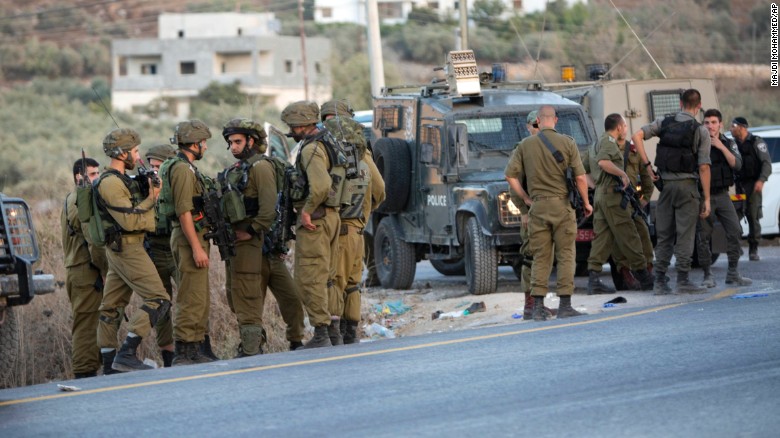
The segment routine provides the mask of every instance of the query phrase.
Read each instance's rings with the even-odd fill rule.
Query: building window
[[[378,11],[380,19],[392,19],[403,18],[402,3],[398,2],[388,3],[378,2]]]
[[[178,37],[180,38],[184,38],[184,30],[179,30],[178,33]]]
[[[513,0],[513,9],[519,11],[523,9],[523,1],[521,0]]]
[[[118,58],[118,66],[119,76],[127,76],[128,72],[127,63],[127,58],[123,56]]]
[[[317,74],[321,74],[322,73],[321,64],[319,62],[315,62],[314,68],[315,66],[315,71]]]
[[[242,28],[238,28],[237,30],[237,34],[238,36],[242,36]]]
[[[152,63],[147,63],[149,64],[142,64],[141,67],[141,75],[156,75],[157,73],[157,65]]]
[[[180,62],[180,74],[183,75],[191,75],[196,74],[196,67],[195,62],[189,61],[185,61],[187,62]]]
[[[327,7],[323,7],[322,9],[321,7],[322,18],[331,18],[332,16],[332,8]]]
[[[293,61],[291,60],[285,60],[285,72],[288,73],[292,73],[293,71]]]

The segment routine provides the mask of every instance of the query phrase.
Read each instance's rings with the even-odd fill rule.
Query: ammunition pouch
[[[304,172],[300,172],[296,169],[290,169],[287,176],[289,180],[289,197],[294,202],[299,202],[303,201],[308,197],[309,189],[308,178]]]
[[[234,224],[248,218],[243,197],[241,193],[236,190],[227,190],[222,195],[222,206],[225,216],[229,223]]]

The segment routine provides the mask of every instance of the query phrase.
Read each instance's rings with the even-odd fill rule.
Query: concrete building
[[[162,14],[158,20],[159,38],[114,40],[112,44],[112,104],[116,109],[128,111],[138,110],[156,102],[166,105],[168,111],[178,118],[188,118],[190,99],[212,82],[227,84],[238,82],[241,90],[247,94],[265,96],[280,109],[291,102],[305,99],[304,74],[300,38],[276,35],[278,24],[271,14],[210,13],[206,14]],[[330,73],[330,41],[323,38],[306,38],[306,46],[309,99],[319,101],[330,99],[332,93]]]
[[[424,7],[438,12],[441,17],[454,18],[459,17],[458,0],[440,0],[436,1],[424,0],[377,0],[377,4],[380,21],[388,25],[404,23],[412,9]],[[346,22],[366,25],[366,0],[315,0],[314,19],[320,23],[331,23]],[[501,0],[505,7],[504,18],[510,17],[516,13],[521,14],[544,11],[548,0]],[[588,0],[566,0],[570,6],[576,3],[586,3]],[[475,0],[465,0],[470,11]]]

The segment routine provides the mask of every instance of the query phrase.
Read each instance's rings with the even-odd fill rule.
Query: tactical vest
[[[675,121],[674,116],[668,116],[662,121],[660,135],[660,139],[657,148],[655,163],[659,170],[673,172],[692,173],[696,173],[698,166],[698,162],[695,152],[694,140],[696,131],[700,125],[697,121],[693,120],[682,122]]]
[[[366,220],[363,216],[363,205],[367,196],[370,179],[370,170],[368,165],[361,159],[358,164],[358,177],[345,180],[343,189],[340,216],[343,219],[353,219],[360,218]]]
[[[762,165],[760,158],[756,152],[756,144],[760,139],[759,137],[749,134],[748,135],[744,142],[738,144],[739,151],[742,156],[743,164],[739,172],[739,181],[755,181],[759,179],[761,173]]]
[[[159,174],[162,184],[157,203],[157,208],[159,215],[165,218],[169,221],[175,221],[179,219],[176,213],[171,184],[171,169],[178,163],[183,163],[190,167],[194,172],[204,192],[209,188],[213,186],[213,181],[203,175],[180,153],[164,161],[160,167]],[[193,217],[202,210],[203,202],[201,196],[193,196],[193,202],[194,208]]]
[[[712,148],[710,156],[711,160],[711,192],[717,192],[722,191],[727,189],[734,184],[734,174],[733,170],[729,165],[722,151],[716,148]],[[721,138],[724,144],[728,146],[729,142],[727,139]]]
[[[304,166],[302,162],[302,153],[304,148],[309,144],[315,141],[322,143],[327,154],[329,162],[328,172],[331,178],[331,186],[324,204],[326,207],[339,208],[342,206],[342,198],[344,183],[347,173],[349,167],[356,178],[357,174],[357,163],[354,163],[354,167],[350,166],[341,145],[335,139],[327,130],[321,130],[319,133],[304,141],[299,150],[295,166],[296,172],[292,175],[290,196],[293,201],[299,202],[305,200],[309,192],[309,184],[306,172],[309,163]]]
[[[220,173],[217,178],[217,182],[222,191],[222,209],[226,218],[232,225],[243,220],[257,215],[259,208],[258,197],[251,198],[244,195],[244,191],[247,187],[249,175],[249,170],[261,160],[262,155],[256,154],[245,160],[240,160]]]
[[[101,247],[121,237],[122,233],[127,232],[111,215],[108,210],[112,210],[124,213],[143,213],[147,211],[136,208],[144,199],[137,182],[125,175],[113,169],[108,169],[93,183],[92,190],[93,214],[89,221],[87,229],[91,239],[94,245]],[[112,206],[99,194],[99,185],[104,179],[111,175],[118,177],[124,184],[130,192],[132,207],[130,208]]]

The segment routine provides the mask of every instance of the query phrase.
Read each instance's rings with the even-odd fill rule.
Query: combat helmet
[[[102,144],[104,152],[109,158],[119,159],[119,157],[122,153],[130,151],[141,143],[141,139],[138,132],[130,128],[118,128],[109,132],[104,139]]]
[[[256,147],[260,153],[264,153],[267,148],[267,135],[263,127],[258,123],[250,119],[244,118],[234,118],[225,124],[223,128],[222,135],[227,143],[229,136],[236,134],[243,134],[254,138]],[[228,149],[231,147],[228,143]]]
[[[281,115],[281,120],[290,127],[314,125],[319,122],[319,107],[315,102],[307,101],[298,101],[290,104],[284,109]]]
[[[328,115],[333,115],[350,118],[354,117],[354,112],[352,108],[346,100],[342,99],[334,99],[324,103],[321,107],[320,110],[322,121],[324,121]]]

